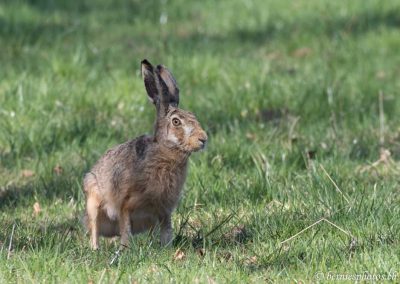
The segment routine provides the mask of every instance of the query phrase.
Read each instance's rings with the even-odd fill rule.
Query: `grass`
[[[399,270],[400,200],[400,128],[399,124],[400,104],[400,4],[396,1],[309,1],[182,1],[88,1],[17,0],[0,2],[0,283],[55,282],[69,283],[158,282],[242,283],[247,282],[317,282],[321,272],[325,280],[335,282],[335,275],[358,275],[393,276]],[[153,107],[148,103],[138,65],[143,58],[169,66],[181,87],[181,107],[195,112],[209,134],[210,142],[206,151],[193,155],[183,198],[173,218],[176,238],[175,246],[161,249],[155,237],[143,235],[132,238],[131,247],[114,266],[109,264],[119,242],[102,240],[100,251],[92,252],[80,220],[84,207],[82,176],[109,147],[150,131],[154,117]],[[341,229],[323,221],[302,232],[306,228],[323,217]]]

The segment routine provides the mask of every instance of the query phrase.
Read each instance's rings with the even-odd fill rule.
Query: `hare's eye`
[[[173,118],[172,120],[172,124],[175,126],[179,126],[181,123],[181,121],[177,118]]]

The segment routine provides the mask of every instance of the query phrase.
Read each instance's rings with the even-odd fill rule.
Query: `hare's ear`
[[[142,75],[147,93],[150,100],[151,100],[156,106],[159,100],[159,95],[160,85],[158,80],[158,76],[156,75],[154,71],[154,67],[152,65],[148,60],[144,59],[141,63],[141,69]]]
[[[163,95],[164,95],[168,96],[164,98],[169,105],[174,107],[178,107],[179,103],[179,89],[177,85],[176,81],[172,74],[166,67],[162,65],[158,65],[156,71],[160,77],[161,85],[164,90],[162,91]]]
[[[159,116],[162,116],[168,113],[169,106],[177,107],[179,103],[179,90],[177,86],[176,81],[168,69],[161,65],[158,65],[155,69],[150,62],[144,59],[141,64],[142,74],[147,93],[149,98],[155,105]]]

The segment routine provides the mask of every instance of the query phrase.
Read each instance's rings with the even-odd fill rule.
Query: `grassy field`
[[[153,0],[107,1],[2,0],[0,7],[0,283],[124,283],[165,282],[184,283],[307,282],[330,281],[352,277],[388,277],[387,282],[400,281],[400,247],[400,2],[375,0],[335,1],[321,0],[277,1],[254,0],[216,1]],[[181,90],[181,107],[193,111],[209,134],[209,148],[192,156],[184,195],[173,219],[176,239],[172,248],[161,248],[156,237],[145,235],[132,238],[130,247],[115,264],[109,265],[119,242],[102,240],[100,251],[92,252],[80,221],[84,208],[82,176],[108,148],[142,134],[151,132],[155,111],[148,102],[139,69],[142,58],[168,66],[176,76]]]

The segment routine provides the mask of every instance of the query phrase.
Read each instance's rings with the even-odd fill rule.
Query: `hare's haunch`
[[[141,65],[144,82],[148,96],[156,108],[157,114],[153,136],[144,135],[110,149],[98,161],[84,179],[84,189],[86,197],[86,207],[85,224],[90,233],[90,241],[92,249],[97,249],[99,245],[98,240],[99,235],[109,237],[121,235],[121,246],[127,246],[130,234],[134,234],[160,226],[161,243],[165,245],[170,243],[172,239],[171,215],[178,203],[186,176],[188,159],[191,153],[203,149],[207,140],[207,135],[193,114],[178,108],[179,100],[179,91],[176,81],[168,69],[161,65],[153,67],[147,60],[143,60]]]

